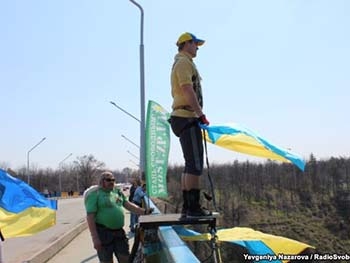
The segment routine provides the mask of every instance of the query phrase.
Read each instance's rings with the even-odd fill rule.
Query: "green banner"
[[[167,174],[168,160],[170,145],[170,126],[168,122],[169,113],[158,104],[152,100],[148,101],[146,128],[146,174],[147,192],[150,197],[168,197],[166,176]]]

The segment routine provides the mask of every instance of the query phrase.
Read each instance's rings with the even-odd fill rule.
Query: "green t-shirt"
[[[123,228],[124,224],[124,210],[123,206],[127,199],[119,188],[115,188],[111,191],[107,191],[101,188],[96,188],[96,190],[90,191],[85,198],[85,207],[87,213],[95,213],[95,219],[96,223],[101,224],[109,228],[114,229]]]

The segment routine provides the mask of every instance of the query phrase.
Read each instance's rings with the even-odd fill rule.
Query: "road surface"
[[[85,207],[84,206],[82,197],[76,197],[78,198],[62,199],[58,200],[58,208],[56,216],[56,225],[35,235],[28,237],[11,238],[7,239],[3,242],[1,242],[0,263],[40,263],[45,262],[48,258],[50,263],[59,262],[98,262],[96,254],[92,244],[89,232],[87,228]],[[125,230],[129,238],[129,245],[131,250],[133,243],[133,237],[129,232],[130,212],[125,209]]]
[[[56,225],[35,235],[27,237],[9,238],[2,242],[2,258],[4,263],[15,263],[26,262],[34,256],[37,253],[57,240],[65,234],[79,225],[85,222],[86,215],[82,197],[66,199],[58,200],[58,208],[56,216]]]
[[[69,262],[90,263],[99,263],[97,256],[96,251],[93,246],[91,239],[89,230],[87,228],[82,232],[73,240],[65,247],[46,263],[60,263],[64,262],[69,263]],[[130,213],[126,209],[125,218],[125,226],[124,228],[126,233],[129,238],[129,244],[130,252],[132,247],[134,238],[129,231]],[[116,259],[113,260],[116,262]]]

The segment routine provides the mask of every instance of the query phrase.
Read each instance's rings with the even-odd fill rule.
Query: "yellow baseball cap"
[[[200,46],[204,44],[205,40],[199,39],[194,35],[190,33],[186,32],[186,33],[181,34],[176,43],[177,47],[178,46],[183,43],[187,41],[192,40],[198,45],[196,46]]]

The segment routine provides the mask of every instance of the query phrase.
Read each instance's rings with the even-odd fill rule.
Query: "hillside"
[[[344,219],[338,216],[335,211],[327,211],[327,215],[322,209],[297,209],[292,212],[287,212],[280,210],[268,208],[261,204],[258,203],[254,204],[242,204],[236,211],[241,220],[239,226],[248,226],[256,230],[271,234],[283,236],[303,242],[315,247],[318,253],[343,254],[349,251],[350,246],[349,231],[349,226],[345,224]],[[227,218],[222,222],[224,227],[228,227],[233,226],[228,223],[231,220]]]
[[[318,254],[338,254],[350,253],[350,179],[350,160],[342,158],[338,159],[334,158],[326,161],[317,161],[311,157],[305,172],[298,171],[290,165],[267,162],[266,165],[236,162],[232,164],[214,165],[210,168],[210,174],[214,182],[217,207],[222,216],[219,222],[221,228],[228,228],[236,226],[250,227],[256,230],[297,240],[315,247]],[[168,202],[175,205],[175,210],[181,206],[181,197],[179,181],[181,173],[181,167],[170,167],[168,175],[170,196]],[[204,202],[203,205],[213,209],[212,202]],[[206,192],[211,191],[208,186]],[[233,260],[223,262],[237,262]],[[205,172],[204,179],[207,177]]]

